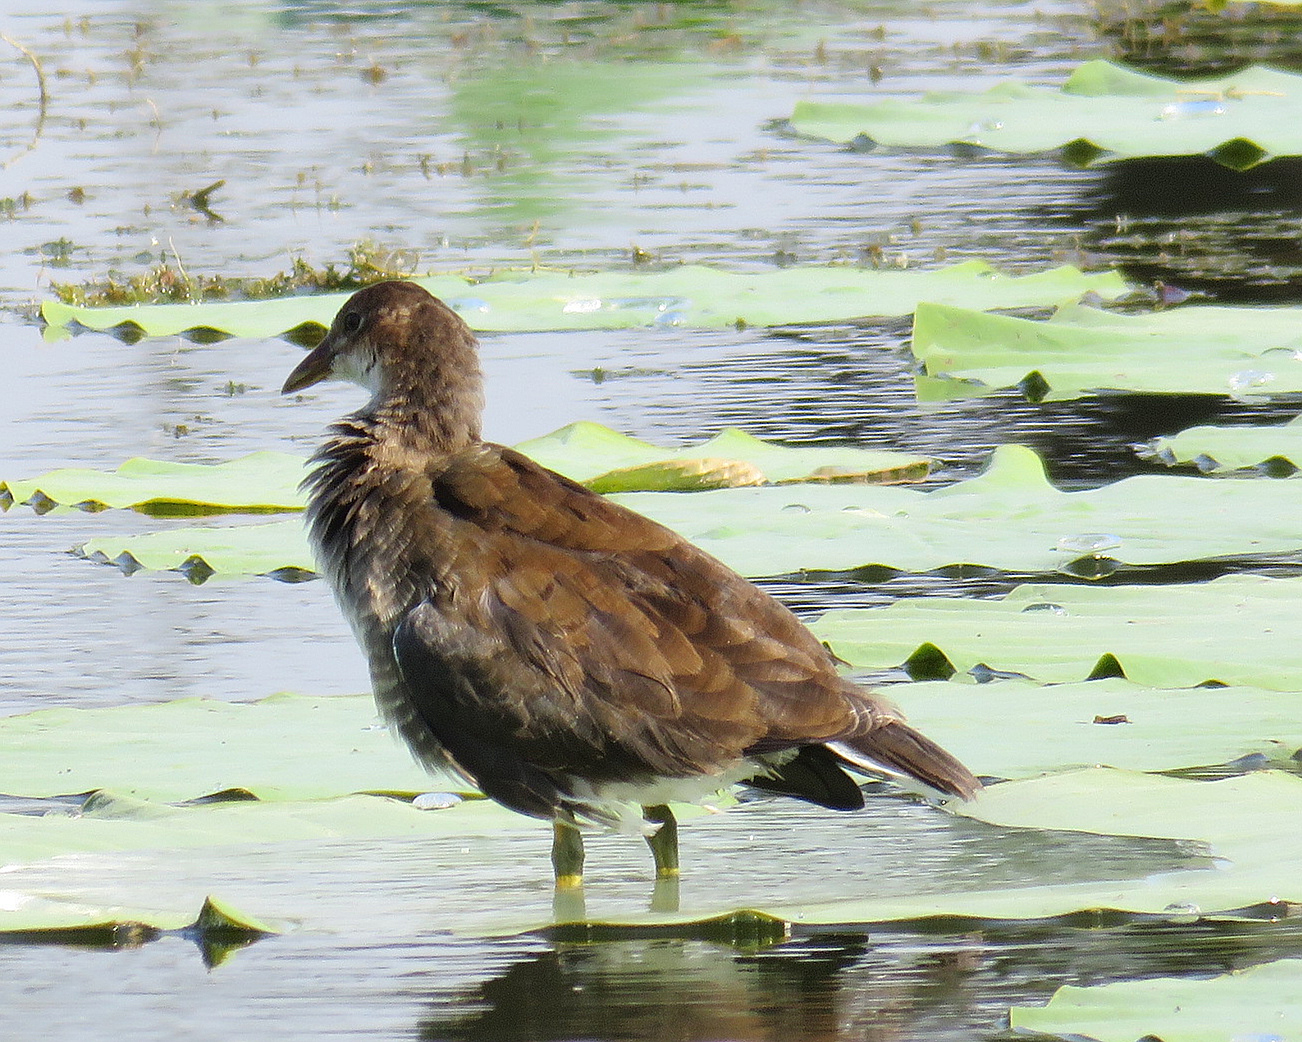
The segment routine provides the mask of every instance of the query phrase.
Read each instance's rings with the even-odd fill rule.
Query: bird
[[[307,528],[317,561],[366,656],[378,712],[426,769],[452,771],[506,808],[553,823],[552,864],[556,891],[582,886],[584,828],[640,832],[651,847],[657,879],[677,878],[680,870],[674,801],[699,801],[737,783],[840,810],[862,809],[864,792],[852,774],[907,776],[947,795],[971,798],[981,784],[960,761],[912,727],[889,701],[843,676],[834,655],[780,602],[672,530],[541,465],[518,451],[481,439],[484,392],[476,338],[458,313],[412,281],[384,281],[359,290],[343,304],[322,341],[289,373],[281,392],[292,395],[327,379],[351,381],[371,394],[364,406],[332,425],[304,480]]]

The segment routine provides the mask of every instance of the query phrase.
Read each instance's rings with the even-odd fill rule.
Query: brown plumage
[[[889,703],[840,676],[833,657],[785,607],[682,537],[505,447],[481,441],[482,384],[473,334],[456,314],[414,283],[387,282],[359,291],[342,307],[326,338],[286,379],[286,394],[330,377],[353,380],[373,392],[368,404],[333,427],[308,481],[310,531],[320,562],[369,659],[377,705],[424,764],[457,769],[504,806],[568,826],[576,820],[618,823],[621,803],[650,807],[649,820],[666,821],[664,802],[739,781],[836,808],[859,808],[864,796],[842,767],[883,769],[912,776],[945,793],[969,797],[980,785],[962,764],[909,726]],[[578,882],[577,868],[561,854],[556,864],[558,881]],[[662,875],[676,871],[676,856],[652,843]]]

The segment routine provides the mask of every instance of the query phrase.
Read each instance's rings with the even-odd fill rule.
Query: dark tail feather
[[[896,721],[885,724],[864,735],[828,742],[827,746],[849,765],[863,768],[905,774],[943,792],[969,799],[982,787],[977,778],[958,760],[938,745],[905,723]]]
[[[751,787],[800,799],[836,810],[858,810],[864,807],[864,796],[859,784],[843,770],[844,762],[834,751],[822,745],[809,745],[801,748],[796,756],[772,770],[771,774],[758,776],[745,783]]]

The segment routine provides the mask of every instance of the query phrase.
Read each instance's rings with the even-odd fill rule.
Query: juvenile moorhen
[[[648,837],[660,879],[678,873],[677,832],[669,801],[693,800],[738,782],[838,809],[862,808],[863,792],[843,768],[909,775],[944,793],[968,798],[981,786],[959,761],[906,724],[891,704],[840,676],[834,658],[786,607],[680,536],[505,447],[481,441],[482,383],[475,338],[460,316],[413,282],[384,282],[359,291],[342,306],[327,335],[288,376],[282,393],[297,392],[329,377],[356,382],[373,396],[364,407],[334,425],[307,480],[309,532],[320,563],[367,656],[379,711],[427,767],[453,769],[507,808],[554,822],[553,864],[558,888],[579,885],[584,857],[578,823],[633,827]]]

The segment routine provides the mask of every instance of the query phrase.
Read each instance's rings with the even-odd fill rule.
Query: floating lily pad
[[[845,143],[861,139],[885,147],[938,148],[953,145],[1021,155],[1061,149],[1067,161],[1083,166],[1134,158],[1207,155],[1231,169],[1244,170],[1275,157],[1302,154],[1302,77],[1256,65],[1226,76],[1198,80],[1168,79],[1097,59],[1080,65],[1058,91],[1008,82],[981,93],[930,93],[917,100],[885,100],[867,103],[800,101],[790,120],[799,134]]]
[[[654,491],[680,491],[765,484],[864,482],[880,483],[919,480],[927,475],[931,461],[926,457],[897,452],[846,447],[786,447],[764,442],[736,428],[728,428],[702,444],[670,451],[587,421],[569,425],[544,437],[522,443],[516,447],[535,460],[601,492]]]
[[[1302,1036],[1302,960],[1291,959],[1269,963],[1208,980],[1172,978],[1126,981],[1092,987],[1061,986],[1045,1007],[1012,1007],[1009,1025],[1016,1031],[1035,1032],[1107,1042],[1130,1042],[1142,1038],[1160,1039],[1164,1042],[1223,1042],[1228,1039],[1264,1042]]]
[[[981,476],[930,492],[894,486],[814,485],[724,489],[689,495],[643,491],[613,498],[666,524],[747,576],[781,575],[802,570],[844,571],[875,564],[919,573],[963,563],[1024,572],[1063,570],[1073,574],[1103,575],[1119,567],[1164,564],[1209,558],[1291,553],[1302,548],[1302,533],[1294,519],[1302,514],[1302,482],[1230,483],[1183,476],[1141,475],[1090,491],[1062,492],[1047,481],[1040,458],[1022,446],[1002,446]],[[257,526],[179,529],[133,537],[103,537],[82,545],[81,553],[132,568],[200,570],[197,574],[274,574],[283,567],[301,571],[313,567],[300,522],[294,520]]]
[[[416,794],[435,789],[466,791],[463,780],[431,776],[415,764],[378,720],[370,695],[320,697],[278,695],[253,703],[236,704],[200,699],[104,709],[47,709],[0,720],[0,793],[34,800],[106,789],[137,800],[179,802],[224,792],[267,801],[323,799],[368,792]],[[951,749],[980,774],[1008,778],[1101,763],[1134,770],[1159,771],[1218,764],[1250,755],[1285,762],[1302,744],[1296,693],[1244,687],[1157,690],[1119,679],[1043,687],[1016,681],[972,687],[946,683],[896,684],[887,693],[921,729]]]
[[[169,850],[351,838],[466,836],[485,831],[494,833],[525,827],[537,833],[537,824],[481,798],[441,810],[419,810],[410,801],[362,795],[310,801],[217,801],[178,807],[101,791],[92,795],[81,812],[74,816],[9,814],[0,816],[0,861],[7,865],[40,860],[68,853],[90,854],[99,852],[165,849]]]
[[[919,399],[942,399],[973,396],[1017,386],[1032,400],[1063,400],[1103,390],[1161,393],[1210,394],[1244,398],[1302,393],[1302,308],[1191,307],[1144,315],[1120,315],[1081,305],[1064,306],[1048,321],[1031,320],[925,303],[915,313],[912,349],[926,370],[916,381]]]
[[[304,803],[210,805],[175,808],[107,797],[82,820],[0,815],[0,849],[8,849],[6,883],[14,905],[37,893],[84,905],[115,904],[157,910],[139,921],[177,920],[193,894],[242,865],[240,904],[325,929],[342,914],[317,896],[350,872],[359,880],[400,879],[430,897],[420,921],[435,913],[464,932],[510,934],[549,926],[554,915],[546,898],[546,826],[481,800],[427,813],[371,796]],[[836,815],[785,802],[745,806],[729,814],[701,816],[684,828],[686,850],[700,872],[723,871],[726,861],[705,865],[712,849],[768,852],[774,865],[731,867],[729,888],[699,887],[680,911],[643,911],[643,894],[632,898],[624,880],[648,860],[641,843],[626,835],[593,838],[593,914],[579,908],[558,914],[604,925],[606,931],[655,929],[674,935],[739,910],[809,927],[946,917],[1040,919],[1100,908],[1188,920],[1192,915],[1217,916],[1274,898],[1291,901],[1297,876],[1289,859],[1302,853],[1290,836],[1251,869],[1234,864],[1209,873],[1205,856],[1176,857],[1167,848],[1160,876],[1141,863],[1145,878],[1036,885],[1034,872],[983,890],[969,890],[922,875],[898,885],[874,884],[869,870],[783,874],[783,859],[809,862],[809,855],[783,848],[794,829],[828,856],[850,857],[883,828],[896,836],[883,850],[904,841],[910,818],[914,843],[940,824],[938,811],[878,798],[864,816]],[[1235,805],[1258,795],[1189,782],[1179,793],[1177,819],[1205,792],[1213,819],[1230,822]],[[1034,806],[1041,779],[1007,783],[1000,807]],[[1242,850],[1257,850],[1259,815],[1249,815]],[[268,876],[306,879],[288,891],[261,883]],[[1023,852],[1037,848],[1021,826],[1009,836]],[[512,898],[486,906],[482,895],[499,887]],[[995,844],[1002,826],[981,827],[982,843]],[[1076,772],[1074,786],[1087,788],[1098,772]],[[1282,821],[1295,812],[1295,802],[1275,800]],[[60,850],[79,851],[77,857],[27,859]],[[1181,828],[1156,820],[1152,831],[1179,833]],[[1103,781],[1094,786],[1099,797],[1117,795]],[[1121,821],[1122,835],[1141,834]],[[1187,838],[1200,840],[1205,829],[1194,829]],[[624,895],[611,903],[607,888]]]
[[[933,271],[878,271],[843,267],[789,268],[768,272],[734,273],[695,265],[648,273],[572,273],[509,271],[477,283],[450,274],[414,279],[459,312],[475,330],[500,332],[632,328],[659,325],[720,329],[741,322],[757,326],[840,321],[862,317],[906,316],[923,299],[977,308],[1050,305],[1088,293],[1114,299],[1130,290],[1117,272],[1086,274],[1067,266],[1023,276],[1002,275],[985,263],[973,261]],[[52,326],[79,325],[99,331],[130,325],[150,336],[172,335],[198,329],[249,337],[270,337],[306,326],[328,327],[347,293],[246,302],[89,308],[48,300],[42,304],[42,317]]]
[[[1273,904],[1282,915],[1302,899],[1302,879],[1293,866],[1302,853],[1302,837],[1280,825],[1291,814],[1302,814],[1302,778],[1281,772],[1262,772],[1215,782],[1195,781],[1100,768],[1010,782],[985,788],[971,803],[952,802],[949,807],[958,814],[1009,828],[1063,830],[1200,841],[1228,860],[1218,868],[1153,874],[1143,879],[1056,886],[1008,887],[1000,891],[952,893],[940,900],[941,915],[999,919],[1044,918],[1087,909],[1165,916],[1182,921],[1227,914],[1259,904]],[[936,907],[938,895],[928,894],[917,898],[848,900],[798,909],[801,922],[876,922],[925,916],[924,906]],[[790,916],[793,910],[780,907],[768,910]]]
[[[599,491],[681,491],[772,483],[904,482],[926,477],[932,460],[915,454],[844,447],[789,448],[764,442],[732,427],[699,446],[668,450],[590,422],[579,422],[516,446],[536,460]],[[302,457],[265,450],[217,465],[184,464],[139,458],[127,461],[114,472],[63,468],[33,479],[0,481],[0,505],[29,504],[40,513],[61,505],[93,510],[128,507],[149,514],[173,515],[301,510],[306,501],[298,486],[307,472]]]
[[[371,880],[404,872],[442,881],[430,906],[468,930],[510,933],[545,925],[546,826],[479,799],[425,812],[404,801],[368,796],[265,802],[252,800],[206,801],[180,806],[100,790],[71,816],[52,800],[49,813],[0,813],[0,863],[7,865],[0,929],[30,930],[109,921],[181,926],[188,902],[237,865],[253,865],[240,876],[240,903],[280,917],[307,918],[320,930],[340,914],[318,900],[327,876],[351,871]],[[1171,916],[1216,915],[1272,899],[1293,900],[1302,839],[1280,826],[1302,812],[1302,780],[1274,772],[1216,784],[1159,779],[1122,771],[1079,771],[991,787],[961,813],[1016,829],[1090,830],[1111,835],[1168,837],[1208,842],[1233,863],[1217,871],[1174,870],[1147,878],[968,890],[920,878],[899,886],[872,886],[870,873],[850,886],[847,871],[772,886],[743,872],[727,892],[705,887],[679,912],[632,912],[626,903],[602,904],[593,919],[610,929],[651,927],[675,933],[749,906],[758,914],[810,926],[954,916],[980,918],[1042,918],[1098,908]],[[225,758],[248,737],[257,738],[237,761],[236,778],[257,788],[259,776],[287,770],[262,764],[265,745],[291,750],[304,744],[283,721],[311,734],[309,749],[289,788],[337,787],[332,712],[318,718],[309,699],[276,699],[202,720],[193,701],[163,707],[94,711],[31,714],[17,723],[52,722],[45,731],[19,726],[25,739],[4,762],[18,783],[50,773],[44,742],[73,754],[87,737],[83,778],[140,775],[134,791],[186,792],[209,783],[202,762]],[[782,802],[745,805],[726,815],[699,815],[685,830],[687,850],[748,847],[757,828],[781,865],[783,838],[800,819],[806,840],[819,828],[819,849],[838,849],[846,857],[870,835],[925,814],[912,828],[935,829],[937,811],[885,799],[859,819]],[[598,880],[606,857],[647,859],[634,836],[594,840]],[[482,890],[509,886],[519,910],[483,906]],[[283,873],[306,875],[308,882],[285,891],[259,881]],[[153,728],[144,741],[116,741],[134,728]],[[205,722],[212,749],[201,745]],[[520,883],[537,872],[537,887]],[[470,872],[474,885],[455,885]]]
[[[1204,683],[1243,684],[1283,691],[1295,690],[1302,675],[1302,647],[1295,639],[1293,622],[1302,612],[1302,580],[1229,575],[1197,585],[1106,587],[1042,584],[1022,585],[1000,599],[922,598],[900,601],[880,609],[845,609],[828,612],[810,627],[842,658],[858,667],[881,668],[914,661],[931,677],[957,672],[993,670],[1023,674],[1043,682],[1063,682],[1116,674],[1153,687],[1186,687]]]
[[[1173,436],[1153,439],[1141,452],[1142,457],[1160,459],[1169,465],[1193,464],[1206,473],[1223,473],[1253,469],[1272,477],[1290,477],[1297,474],[1302,463],[1302,417],[1296,417],[1287,424],[1246,427],[1201,426],[1187,429]]]
[[[180,571],[197,585],[216,575],[266,575],[294,581],[314,576],[317,565],[309,547],[301,518],[254,525],[235,525],[228,527],[189,527],[168,529],[135,536],[108,536],[90,540],[76,548],[76,553],[96,562],[114,564],[129,574],[142,569],[158,571]]]
[[[248,705],[193,698],[161,704],[100,709],[51,709],[0,719],[0,792],[15,796],[44,797],[108,789],[133,798],[167,801],[187,800],[238,787],[263,800],[326,798],[360,792],[388,791],[418,793],[435,787],[464,788],[464,782],[434,779],[414,763],[389,732],[379,724],[371,696],[308,697],[279,694]]]
[[[35,479],[0,481],[0,502],[28,504],[41,512],[59,504],[91,510],[128,507],[150,514],[176,515],[237,511],[244,512],[302,510],[306,500],[297,487],[306,474],[301,456],[262,450],[225,463],[211,465],[178,463],[139,458],[130,459],[113,472],[76,468],[55,470]]]
[[[1153,688],[1116,677],[1086,682],[1040,686],[1016,679],[976,686],[937,682],[895,685],[882,692],[902,708],[912,724],[950,750],[980,776],[1020,778],[1068,768],[1100,765],[1150,772],[1219,765],[1233,761],[1290,763],[1302,745],[1301,691],[1240,687]]]
[[[987,787],[973,801],[955,805],[955,812],[1005,827],[1070,830],[1103,834],[1194,840],[1207,843],[1214,852],[1247,868],[1275,858],[1271,851],[1302,850],[1302,836],[1281,836],[1280,821],[1292,811],[1302,812],[1302,777],[1283,771],[1261,771],[1214,781],[1200,781],[1098,767]],[[1302,876],[1294,893],[1280,897],[1302,896]]]
[[[210,896],[205,899],[197,917],[178,909],[134,908],[108,904],[90,904],[76,899],[12,891],[0,892],[0,934],[23,935],[24,939],[110,947],[131,946],[155,939],[161,932],[181,932],[200,942],[213,941],[219,944],[246,943],[261,936],[281,932],[280,928],[246,914],[224,901]]]

